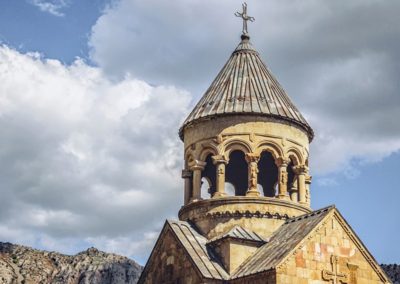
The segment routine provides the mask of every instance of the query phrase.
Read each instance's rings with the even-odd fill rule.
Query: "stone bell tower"
[[[180,221],[167,221],[153,250],[138,283],[359,283],[388,283],[387,277],[334,206],[314,211],[310,208],[310,190],[311,178],[308,165],[309,145],[314,135],[313,130],[274,77],[250,42],[246,21],[255,19],[247,15],[247,6],[243,3],[243,12],[234,14],[243,19],[243,31],[240,42],[208,89],[184,122],[179,131],[180,138],[184,141],[184,167],[182,174],[184,181],[184,203],[178,214]]]
[[[181,174],[185,181],[184,205],[179,213],[180,220],[193,222],[207,238],[212,238],[237,225],[243,226],[266,238],[287,219],[310,212],[310,177],[308,167],[309,144],[313,137],[313,131],[304,118],[288,97],[284,90],[263,62],[250,42],[250,35],[243,33],[239,44],[202,98],[185,121],[179,132],[181,138],[184,142],[185,168]],[[201,189],[207,186],[207,195],[201,195]]]

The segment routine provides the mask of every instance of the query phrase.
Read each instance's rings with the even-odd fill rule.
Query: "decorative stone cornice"
[[[228,218],[262,218],[273,219],[286,220],[294,217],[296,216],[289,216],[286,214],[282,214],[278,212],[274,212],[266,211],[266,212],[243,210],[242,211],[236,210],[237,211],[233,211],[215,212],[209,213],[197,217],[196,220],[209,219]]]
[[[219,214],[228,214],[225,212],[230,212],[229,214],[233,214],[232,212],[236,212],[235,214],[242,214],[236,216],[246,217],[246,214],[255,214],[255,216],[262,216],[259,218],[266,218],[269,216],[268,211],[272,216],[277,213],[285,218],[285,214],[280,213],[276,210],[271,208],[265,211],[261,209],[255,211],[243,210],[238,211],[236,210],[226,210],[227,206],[231,206],[237,204],[251,204],[255,205],[259,204],[264,206],[272,206],[286,210],[286,208],[298,211],[299,215],[312,212],[311,209],[296,202],[276,198],[266,197],[228,196],[215,199],[207,199],[185,205],[180,210],[178,214],[180,219],[184,216],[188,217],[189,212],[196,212],[195,215],[202,218],[209,217]],[[226,207],[219,212],[217,208],[221,206]]]

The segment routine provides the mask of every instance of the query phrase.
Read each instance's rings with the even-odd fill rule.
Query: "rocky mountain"
[[[73,256],[52,252],[37,250],[29,247],[0,242],[0,284],[108,284],[136,284],[143,268],[134,261],[126,257],[100,251],[95,248],[90,248]],[[382,264],[381,266],[395,284],[400,284],[400,265],[394,264]]]
[[[132,284],[136,283],[142,270],[141,266],[132,260],[115,254],[106,253],[93,248],[87,250],[72,256],[53,252],[42,251],[23,246],[0,242],[0,284],[48,284],[46,283],[58,284]]]
[[[396,264],[382,264],[381,266],[386,273],[389,277],[392,280],[393,284],[400,284],[400,265]]]

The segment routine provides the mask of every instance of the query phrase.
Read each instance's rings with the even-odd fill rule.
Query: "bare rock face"
[[[386,273],[389,277],[392,280],[393,284],[400,284],[400,265],[396,264],[382,264],[381,266]]]
[[[0,284],[36,284],[40,283],[45,284],[49,283],[60,284],[132,284],[136,283],[142,270],[141,266],[132,260],[118,255],[106,253],[93,248],[84,251],[73,256],[65,255],[59,253],[36,250],[28,247],[0,242]]]

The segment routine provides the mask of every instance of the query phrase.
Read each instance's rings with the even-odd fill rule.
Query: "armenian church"
[[[251,43],[246,23],[255,19],[247,15],[247,6],[243,3],[243,11],[235,14],[243,19],[243,31],[240,42],[208,89],[184,122],[178,133],[184,144],[184,168],[181,175],[184,180],[184,203],[178,212],[179,220],[167,220],[161,232],[138,283],[253,283],[310,283],[314,284],[335,283],[361,284],[391,283],[374,258],[334,205],[317,210],[311,209],[311,198],[310,187],[312,179],[309,172],[309,145],[315,136],[312,128],[293,103]]]

